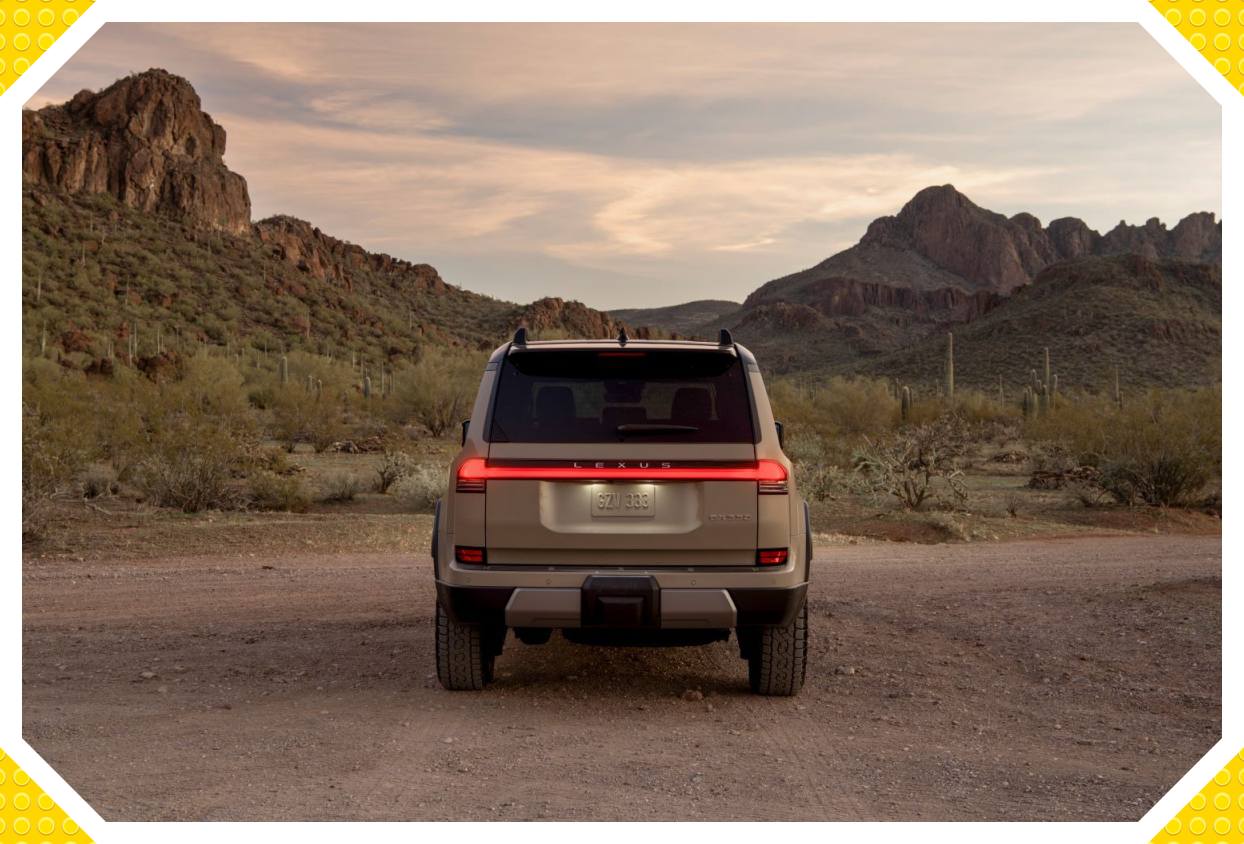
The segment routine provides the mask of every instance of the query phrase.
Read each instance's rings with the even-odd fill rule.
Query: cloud
[[[921,187],[948,182],[997,211],[1082,216],[1093,226],[1219,207],[1218,107],[1136,25],[1005,25],[588,25],[584,24],[264,25],[108,24],[31,103],[54,102],[146,66],[161,66],[190,78],[212,115],[229,130],[227,162],[248,179],[257,215],[288,213],[307,218],[331,234],[406,257],[461,269],[451,280],[474,289],[525,299],[564,293],[602,304],[654,304],[712,295],[740,298],[766,279],[810,265],[857,239],[870,219],[896,210]]]

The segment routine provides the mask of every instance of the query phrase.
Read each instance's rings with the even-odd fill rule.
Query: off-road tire
[[[757,632],[748,657],[750,689],[754,693],[769,696],[792,696],[801,691],[806,675],[808,633],[806,600],[790,624],[778,627],[766,627]]]
[[[493,678],[494,650],[489,640],[488,632],[483,626],[462,624],[450,618],[438,601],[436,608],[436,659],[438,679],[444,688],[451,691],[470,690],[482,690]]]

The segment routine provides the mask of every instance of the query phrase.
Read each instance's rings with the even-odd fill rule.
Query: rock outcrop
[[[616,337],[625,326],[629,336],[634,339],[647,339],[653,336],[652,331],[645,327],[631,327],[605,313],[591,308],[577,301],[551,297],[546,297],[520,308],[514,324],[525,326],[538,338],[543,332],[547,337],[549,332],[562,333],[569,337],[600,338]]]
[[[292,264],[300,271],[320,281],[330,281],[354,291],[357,278],[365,272],[369,275],[380,274],[388,278],[391,285],[402,287],[409,291],[422,291],[438,295],[446,292],[447,286],[435,268],[425,263],[414,263],[385,254],[369,252],[362,247],[327,235],[309,222],[289,216],[282,215],[263,220],[255,224],[254,229],[260,240],[269,246],[273,255]]]
[[[23,113],[23,180],[71,193],[108,193],[121,202],[138,210],[175,216],[196,225],[242,234],[250,229],[250,202],[244,178],[228,169],[223,162],[226,131],[202,110],[200,99],[188,81],[165,71],[153,69],[121,79],[101,92],[81,91],[70,102]]]

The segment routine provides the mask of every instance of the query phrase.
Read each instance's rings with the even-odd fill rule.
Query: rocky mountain
[[[962,316],[973,317],[971,300],[980,305],[1032,282],[1038,272],[1057,261],[1094,255],[1138,254],[1144,257],[1221,262],[1221,226],[1209,212],[1191,213],[1170,230],[1155,218],[1138,227],[1122,222],[1103,236],[1075,217],[1059,218],[1044,228],[1032,214],[1020,213],[1009,218],[978,206],[949,184],[922,189],[895,215],[874,219],[859,243],[806,270],[764,284],[747,298],[744,307],[775,301],[805,301],[832,316],[839,302],[847,315],[858,311],[859,301],[891,301],[895,295],[878,291],[884,286],[914,293],[911,306],[934,310],[968,309]]]
[[[1207,212],[1190,214],[1170,229],[1155,218],[1138,227],[1122,222],[1104,235],[1071,216],[1042,225],[1032,214],[1022,213],[1009,217],[982,208],[948,184],[920,190],[897,214],[872,221],[859,243],[805,270],[767,282],[749,295],[736,311],[713,314],[696,327],[675,316],[699,303],[640,311],[648,322],[691,336],[712,337],[723,325],[763,355],[772,370],[803,373],[870,372],[885,374],[887,365],[904,374],[936,379],[937,367],[916,367],[905,356],[926,342],[941,343],[947,328],[1002,323],[1036,295],[1028,291],[1064,274],[1078,278],[1077,296],[1124,290],[1117,282],[1131,264],[1099,260],[1112,256],[1134,256],[1172,273],[1176,264],[1218,268],[1221,262],[1221,225]],[[1197,331],[1160,338],[1171,354],[1193,360],[1217,359],[1217,334],[1202,327],[1220,321],[1220,310],[1206,310],[1214,303],[1204,298],[1176,302],[1173,309],[1187,305],[1196,311]],[[1071,311],[1065,321],[1050,321],[1043,326],[1051,342],[1063,335],[1081,337],[1093,333],[1081,320],[1082,311]],[[1128,321],[1142,318],[1128,309],[1134,299],[1127,293],[1119,307],[1120,330],[1143,335],[1148,328]],[[1160,299],[1179,286],[1172,282],[1153,295]],[[1209,367],[1202,380],[1217,379],[1217,368]],[[1100,290],[1091,283],[1093,273],[1102,273]],[[1146,311],[1143,324],[1150,325],[1154,316]],[[971,370],[959,377],[970,384]]]
[[[168,213],[237,235],[250,231],[250,203],[245,179],[223,165],[226,131],[202,110],[198,95],[186,80],[158,69],[122,79],[100,93],[83,90],[67,103],[23,113],[23,179],[73,194],[110,194],[129,207],[148,212]]]
[[[479,295],[447,283],[432,266],[374,252],[326,234],[309,222],[283,215],[252,222],[246,181],[224,165],[225,131],[206,114],[190,82],[160,69],[123,78],[101,92],[82,91],[69,102],[23,113],[23,302],[27,341],[57,347],[66,360],[89,368],[110,349],[123,348],[134,331],[163,350],[206,343],[394,359],[415,353],[422,342],[479,349],[495,347],[520,324],[550,335],[612,336],[624,326],[619,319],[576,302],[549,297],[524,306]],[[650,336],[646,328],[629,327],[630,336]]]

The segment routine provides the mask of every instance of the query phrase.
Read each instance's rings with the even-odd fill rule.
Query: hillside
[[[698,300],[678,305],[654,308],[614,309],[610,311],[611,315],[626,322],[641,325],[659,326],[664,329],[682,335],[689,335],[695,332],[704,330],[704,326],[713,326],[740,308],[740,303],[724,300]]]
[[[25,344],[85,368],[128,350],[130,334],[137,332],[139,358],[184,353],[205,344],[266,350],[298,349],[347,358],[356,355],[374,361],[414,355],[421,343],[476,349],[493,348],[522,323],[537,332],[606,337],[617,333],[623,323],[582,304],[549,297],[523,307],[449,285],[430,265],[405,261],[336,239],[298,218],[279,216],[252,223],[245,179],[224,166],[225,130],[202,111],[198,96],[186,79],[153,69],[121,80],[100,93],[81,92],[66,104],[23,113],[23,317]],[[629,328],[631,336],[647,336],[644,328]]]
[[[1221,268],[1215,264],[1121,255],[1075,259],[1049,266],[999,308],[969,323],[955,327],[956,384],[996,392],[1000,376],[1008,397],[1016,397],[1034,369],[1041,370],[1044,346],[1050,348],[1053,371],[1059,375],[1060,389],[1103,391],[1111,387],[1116,366],[1124,388],[1149,386],[1188,387],[1217,383],[1221,378]],[[846,366],[842,371],[892,378],[904,383],[934,385],[943,379],[946,339],[941,332],[894,353]]]

